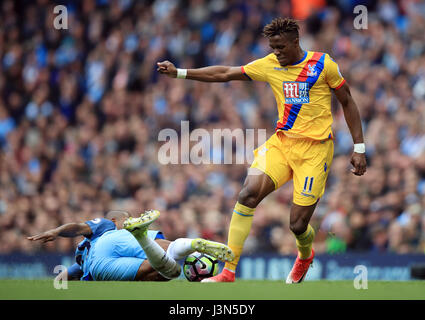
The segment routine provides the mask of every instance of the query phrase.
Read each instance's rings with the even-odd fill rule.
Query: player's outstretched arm
[[[86,237],[91,235],[92,231],[90,227],[85,223],[69,223],[59,227],[42,233],[34,236],[27,237],[28,240],[35,241],[41,240],[43,243],[54,240],[58,237],[72,237],[81,236],[81,235]]]
[[[354,144],[364,144],[363,134],[362,130],[360,114],[358,108],[353,99],[348,85],[345,82],[339,89],[335,90],[335,94],[338,100],[342,104],[345,119],[353,139]],[[357,152],[355,150],[352,155],[351,160],[351,164],[353,165],[354,169],[351,170],[353,174],[360,176],[366,172],[366,164],[367,166],[364,150]]]
[[[178,76],[183,78],[188,79],[206,82],[225,82],[235,80],[249,81],[249,79],[242,71],[241,67],[219,66],[212,66],[195,69],[178,69],[174,66],[174,64],[168,61],[157,62],[157,71],[162,74],[166,75],[173,78],[177,78],[178,74],[178,70],[181,70],[182,76]]]

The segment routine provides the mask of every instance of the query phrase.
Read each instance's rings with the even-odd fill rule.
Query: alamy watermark
[[[354,20],[353,22],[354,28],[358,30],[361,29],[367,29],[368,27],[368,11],[366,6],[362,5],[356,5],[354,8],[353,13],[357,15]]]
[[[266,140],[266,129],[246,129],[244,130],[240,128],[232,129],[227,128],[223,129],[213,129],[209,131],[203,128],[199,128],[189,131],[189,121],[181,121],[180,135],[176,130],[168,128],[160,131],[158,137],[158,141],[165,142],[158,150],[158,162],[164,165],[173,164],[250,164],[253,160],[253,150],[259,145],[263,144]]]
[[[353,283],[355,289],[359,290],[362,289],[368,289],[368,271],[366,266],[362,265],[356,265],[353,271],[354,274],[356,274],[356,276]]]
[[[67,7],[63,5],[58,5],[54,7],[53,12],[54,14],[58,14],[57,15],[54,19],[53,24],[54,28],[58,30],[64,29],[68,29],[68,14]]]
[[[58,274],[58,276],[56,276],[53,282],[53,284],[54,288],[59,290],[64,289],[68,289],[68,278],[67,267],[62,265],[56,265],[53,272],[56,274]]]

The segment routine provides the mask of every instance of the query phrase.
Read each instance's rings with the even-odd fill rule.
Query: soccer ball
[[[185,259],[183,268],[184,274],[188,281],[198,282],[204,279],[217,275],[219,267],[218,260],[213,257],[202,253],[196,252],[189,255]]]

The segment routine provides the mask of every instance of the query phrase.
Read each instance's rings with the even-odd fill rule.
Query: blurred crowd
[[[215,128],[267,129],[267,137],[273,134],[278,114],[272,92],[266,84],[253,82],[205,83],[170,78],[157,74],[156,62],[168,59],[183,69],[217,64],[239,66],[270,53],[268,41],[261,36],[262,27],[277,16],[300,18],[300,46],[306,50],[328,52],[338,63],[361,113],[367,148],[368,170],[364,176],[358,177],[350,173],[351,138],[340,105],[333,99],[335,154],[325,194],[319,203],[312,220],[316,232],[315,247],[317,253],[366,252],[425,253],[425,40],[425,4],[420,0],[378,1],[307,1],[303,8],[296,8],[297,1],[225,0],[159,0],[155,1],[109,0],[60,1],[67,7],[69,29],[54,29],[54,2],[46,0],[26,1],[4,0],[0,5],[0,253],[22,252],[72,252],[78,240],[62,239],[44,244],[31,243],[26,237],[69,222],[81,222],[95,218],[112,209],[128,210],[133,216],[150,207],[161,210],[161,216],[156,224],[170,241],[179,237],[202,237],[225,242],[233,208],[250,164],[161,164],[157,155],[164,142],[158,139],[160,130],[167,128],[180,132],[181,121],[189,121],[190,129],[202,128],[210,132]],[[289,183],[266,198],[257,208],[251,233],[246,243],[245,253],[266,252],[292,254],[296,253],[295,240],[288,227],[293,185]],[[367,30],[353,28],[353,5],[364,3],[368,9]]]

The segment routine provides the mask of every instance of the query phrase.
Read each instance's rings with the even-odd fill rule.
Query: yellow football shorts
[[[332,139],[323,140],[321,141],[309,139],[291,138],[287,137],[283,132],[278,131],[274,134],[262,145],[254,151],[254,160],[250,168],[256,168],[268,175],[274,181],[276,190],[293,178],[294,185],[293,200],[295,204],[302,206],[310,206],[317,202],[324,192],[327,178],[333,157],[334,146]]]

